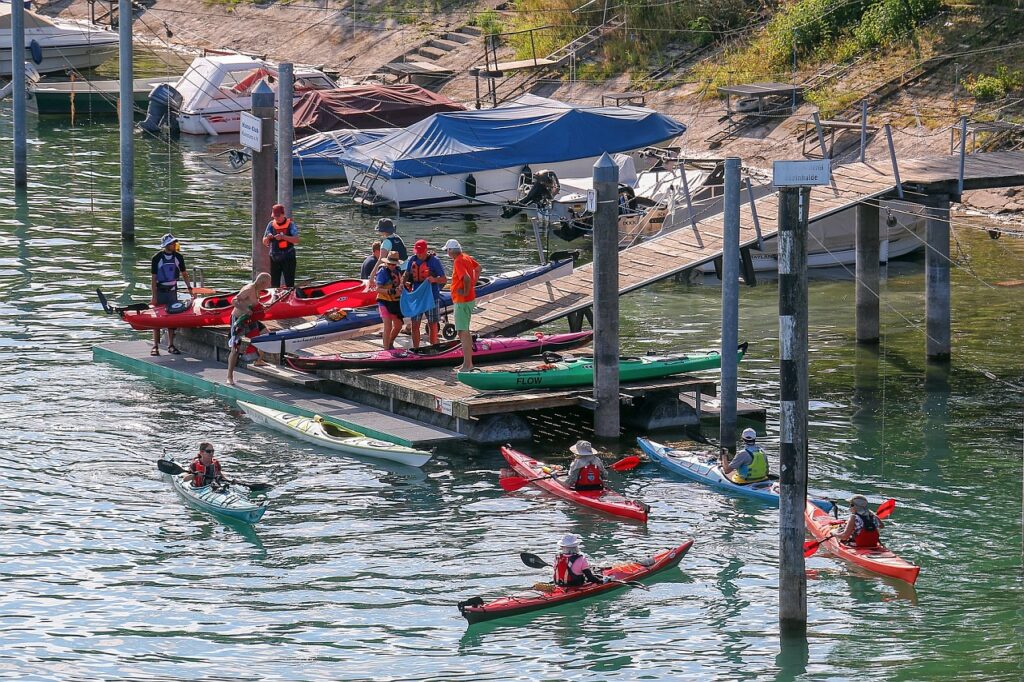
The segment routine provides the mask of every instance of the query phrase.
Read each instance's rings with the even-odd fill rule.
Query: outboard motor
[[[165,83],[156,86],[150,93],[146,119],[138,125],[141,129],[151,134],[157,135],[166,120],[172,136],[177,136],[178,132],[177,113],[181,106],[183,99],[180,93],[171,85]]]
[[[561,189],[556,174],[551,170],[540,170],[532,175],[532,183],[526,193],[519,201],[506,205],[502,211],[502,217],[511,218],[518,214],[522,208],[531,205],[539,207],[549,206]]]

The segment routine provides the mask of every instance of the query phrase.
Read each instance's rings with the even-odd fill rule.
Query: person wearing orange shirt
[[[463,252],[461,245],[456,239],[449,239],[444,247],[448,255],[453,261],[453,267],[451,283],[451,295],[454,307],[455,326],[460,339],[463,352],[463,365],[454,371],[473,371],[472,352],[473,343],[470,326],[475,297],[475,286],[479,278],[481,270],[479,263],[469,255]]]

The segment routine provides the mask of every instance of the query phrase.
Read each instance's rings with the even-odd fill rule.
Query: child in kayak
[[[210,442],[202,442],[199,448],[199,452],[190,464],[188,473],[183,475],[183,480],[187,482],[191,481],[192,487],[198,488],[210,485],[216,485],[224,481],[219,463],[214,457],[214,448]]]
[[[879,545],[879,531],[884,525],[881,519],[872,511],[868,507],[868,500],[863,495],[856,495],[850,499],[850,516],[843,531],[834,535],[839,541],[857,547],[875,547]]]
[[[604,490],[603,481],[608,472],[605,466],[593,449],[590,442],[581,439],[575,445],[570,447],[570,451],[576,456],[569,469],[565,483],[566,487],[579,491],[598,490]]]
[[[742,433],[744,448],[738,451],[735,457],[730,461],[726,450],[722,449],[720,457],[720,463],[722,471],[732,482],[741,485],[766,480],[769,476],[769,468],[766,454],[762,448],[756,444],[756,432],[751,428],[747,428]]]
[[[590,567],[587,557],[580,552],[579,538],[573,534],[566,534],[559,542],[557,555],[554,564],[553,583],[560,586],[581,586],[587,583],[601,584],[607,581],[603,576],[595,575]]]

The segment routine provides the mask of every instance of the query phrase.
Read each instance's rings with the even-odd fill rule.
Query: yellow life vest
[[[768,462],[765,452],[759,446],[750,452],[753,460],[748,466],[740,467],[729,474],[729,479],[733,482],[741,485],[760,481],[768,478]]]

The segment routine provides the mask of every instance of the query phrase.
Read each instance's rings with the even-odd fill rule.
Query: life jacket
[[[604,488],[600,468],[594,464],[587,464],[580,469],[575,488],[577,490],[600,490]]]
[[[582,573],[576,573],[573,568],[577,562],[583,556],[580,554],[559,554],[555,561],[553,581],[556,585],[569,586],[584,584],[585,579]]]
[[[426,257],[422,260],[415,254],[408,260],[406,270],[409,274],[413,282],[418,284],[424,281],[432,275],[428,262],[430,258],[437,255],[432,251],[427,253]]]
[[[177,257],[175,253],[169,254],[164,252],[159,254],[160,258],[157,268],[156,275],[157,282],[160,287],[166,289],[177,289],[177,281],[180,274]]]
[[[730,474],[730,480],[738,484],[745,484],[764,480],[768,478],[768,463],[766,455],[763,449],[756,445],[753,450],[748,447],[743,448],[752,455],[752,463],[739,467]]]
[[[274,233],[279,236],[282,235],[287,236],[288,231],[292,225],[292,220],[287,217],[283,224],[278,224],[275,219],[271,221]],[[276,243],[277,249],[282,251],[286,250],[291,246],[290,242],[279,239]]]
[[[862,514],[856,513],[862,524],[859,530],[856,530],[854,534],[847,543],[859,547],[876,547],[879,543],[879,527],[877,517],[869,511],[867,514]]]
[[[393,271],[385,265],[391,281],[389,284],[382,285],[378,285],[377,292],[377,301],[400,301],[401,289],[402,273],[397,269]]]
[[[209,469],[204,465],[198,456],[192,461],[189,471],[195,475],[191,482],[192,486],[196,488],[203,487],[212,483],[220,477],[221,473],[221,468],[217,458],[213,459]]]
[[[404,261],[408,258],[408,251],[406,246],[400,236],[393,233],[381,241],[390,241],[390,250],[397,251],[401,260]],[[388,255],[382,247],[382,257],[386,258]]]

